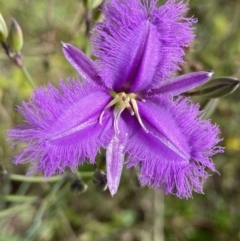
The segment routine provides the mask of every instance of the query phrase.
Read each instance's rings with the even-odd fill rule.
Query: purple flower
[[[99,57],[97,61],[91,60],[79,50],[69,44],[63,44],[63,50],[67,59],[79,73],[84,82],[69,80],[67,82],[61,81],[58,89],[50,85],[46,88],[36,89],[30,101],[18,108],[19,112],[26,118],[26,124],[15,128],[9,132],[9,137],[16,140],[15,144],[19,142],[26,142],[27,146],[15,157],[15,164],[31,161],[30,171],[43,171],[46,177],[63,172],[66,167],[76,168],[87,160],[92,164],[101,147],[106,148],[107,183],[112,196],[117,192],[124,162],[130,167],[139,167],[140,171],[139,178],[140,182],[154,188],[162,188],[165,193],[187,198],[192,196],[192,191],[202,193],[203,183],[209,175],[205,168],[216,171],[210,156],[223,151],[217,146],[219,129],[208,120],[201,120],[199,106],[192,103],[188,98],[180,97],[179,94],[203,84],[211,77],[212,73],[203,71],[172,78],[172,74],[179,69],[178,65],[183,62],[182,58],[184,54],[183,47],[188,46],[194,37],[192,25],[196,19],[183,17],[188,7],[181,1],[168,0],[166,4],[158,8],[156,0],[120,0],[108,0],[104,5],[102,11],[105,17],[102,23],[96,23],[92,39],[94,56]]]

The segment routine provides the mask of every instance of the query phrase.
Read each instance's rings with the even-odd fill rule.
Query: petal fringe
[[[137,0],[125,0],[121,1],[117,0],[108,0],[104,5],[102,11],[105,17],[103,23],[97,23],[93,32],[93,36],[92,41],[93,45],[93,54],[99,58],[98,63],[100,75],[108,87],[117,91],[123,89],[126,91],[142,91],[150,87],[158,85],[162,81],[169,77],[174,71],[179,70],[178,64],[184,63],[182,57],[184,53],[183,47],[187,47],[194,37],[192,25],[196,20],[192,18],[187,18],[183,17],[188,9],[186,3],[169,0],[164,6],[156,7],[157,0],[145,0],[141,1]]]
[[[170,96],[152,98],[152,104],[144,103],[147,106],[144,108],[139,104],[139,110],[143,120],[150,132],[147,134],[140,128],[134,128],[134,124],[132,124],[133,131],[128,143],[125,151],[128,152],[128,167],[140,165],[140,182],[153,188],[162,188],[166,194],[174,194],[181,198],[187,198],[192,197],[192,191],[202,193],[203,184],[209,175],[206,171],[207,167],[212,171],[216,171],[211,158],[212,155],[223,152],[224,149],[215,145],[221,140],[218,138],[219,130],[218,126],[214,125],[208,120],[202,120],[200,117],[201,113],[198,105],[192,104],[188,98],[178,97],[174,102]],[[169,142],[161,140],[163,135]],[[152,108],[156,104],[162,108]],[[148,109],[148,115],[145,114]]]
[[[27,124],[18,126],[8,132],[8,136],[15,141],[14,145],[20,142],[24,142],[28,144],[15,158],[15,164],[29,162],[31,162],[30,172],[34,171],[43,171],[46,177],[63,172],[66,167],[73,169],[77,168],[81,164],[88,158],[91,164],[95,161],[96,154],[100,147],[106,147],[111,139],[112,131],[111,129],[112,121],[108,111],[103,118],[103,125],[98,124],[98,119],[101,112],[105,105],[109,102],[109,95],[100,88],[90,84],[85,85],[78,81],[69,80],[68,82],[60,81],[59,90],[49,84],[47,88],[39,88],[35,90],[30,102],[23,102],[22,106],[18,108],[19,112],[25,117]]]

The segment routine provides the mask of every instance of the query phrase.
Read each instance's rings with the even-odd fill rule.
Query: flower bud
[[[70,190],[77,194],[80,194],[86,191],[88,187],[81,179],[75,179],[72,183],[70,188],[72,189]]]
[[[96,170],[93,176],[93,181],[95,188],[99,191],[105,191],[107,188],[107,177],[105,173],[101,170]]]
[[[0,14],[0,42],[3,42],[8,36],[8,31],[4,18],[3,19],[1,12]]]
[[[240,83],[238,79],[230,77],[219,77],[221,78],[216,78],[211,80],[205,84],[200,87],[198,92],[201,97],[210,98],[219,98],[228,95],[234,91],[239,87],[239,83]]]
[[[12,22],[11,27],[9,33],[8,39],[7,40],[9,45],[13,51],[18,52],[22,49],[23,45],[23,36],[22,31],[20,26],[16,20],[12,18]]]

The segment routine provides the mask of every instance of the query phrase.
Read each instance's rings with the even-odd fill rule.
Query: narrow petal
[[[117,192],[122,172],[124,160],[124,153],[123,151],[125,146],[123,140],[116,134],[115,133],[107,147],[106,155],[107,169],[107,182],[109,190],[112,196]]]
[[[99,74],[105,82],[108,87],[112,88],[116,91],[123,90],[127,92],[142,91],[151,86],[156,86],[163,80],[170,76],[174,71],[179,69],[178,64],[183,62],[182,57],[184,54],[183,47],[187,47],[194,37],[191,26],[196,20],[183,17],[187,9],[187,5],[182,2],[169,1],[164,5],[159,8],[155,7],[158,1],[154,0],[145,0],[141,1],[137,0],[110,0],[105,3],[102,11],[105,17],[103,23],[96,24],[92,40],[93,44],[93,54],[99,58]]]
[[[22,150],[15,158],[15,163],[33,162],[30,171],[43,171],[46,177],[54,174],[63,172],[66,167],[74,169],[88,158],[91,163],[93,163],[97,152],[101,146],[106,147],[111,138],[111,124],[109,112],[106,112],[103,119],[103,126],[98,123],[99,116],[104,107],[109,101],[109,97],[107,93],[95,85],[88,84],[84,85],[79,81],[71,81],[65,82],[61,81],[59,85],[59,90],[49,84],[48,89],[42,88],[36,89],[29,103],[23,103],[22,107],[19,107],[19,112],[25,117],[27,124],[19,126],[9,131],[9,138],[15,140],[15,144],[21,142],[27,143],[27,147]]]
[[[196,72],[188,74],[187,74],[174,78],[168,82],[165,82],[158,87],[159,88],[154,89],[149,92],[149,95],[165,94],[169,94],[173,96],[176,96],[180,94],[200,86],[205,83],[210,79],[213,74],[213,72],[209,72],[201,71],[200,72]]]
[[[211,159],[212,155],[223,151],[222,148],[215,146],[219,141],[218,137],[219,131],[218,127],[205,120],[199,119],[199,107],[193,104],[186,98],[179,98],[174,102],[171,97],[164,97],[152,99],[152,103],[139,104],[139,111],[144,122],[150,133],[143,132],[142,128],[137,127],[137,123],[133,124],[130,120],[126,121],[131,125],[133,132],[129,139],[125,151],[128,151],[128,168],[140,164],[140,182],[153,188],[162,188],[166,194],[174,194],[182,198],[187,198],[191,197],[193,191],[203,193],[203,184],[209,175],[205,168],[215,171],[214,165]]]
[[[96,66],[93,60],[92,60],[85,55],[82,51],[71,45],[66,43],[63,43],[63,52],[65,56],[68,61],[76,70],[79,74],[82,79],[88,82],[94,82],[100,85],[104,86],[104,84],[99,77],[98,74],[96,70]]]

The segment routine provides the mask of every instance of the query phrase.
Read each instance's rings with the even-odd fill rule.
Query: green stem
[[[48,178],[43,177],[39,176],[27,176],[15,174],[10,174],[8,177],[10,180],[24,182],[31,182],[35,183],[44,182],[55,182],[63,178],[63,176],[62,175],[58,176],[55,176]]]
[[[36,214],[31,225],[26,232],[24,237],[20,240],[23,241],[33,240],[33,236],[34,236],[41,225],[43,216],[47,208],[47,202],[45,201],[43,201],[40,206],[36,213]]]
[[[85,178],[91,178],[93,176],[94,172],[90,171],[92,172],[88,171],[90,172],[78,172],[80,173],[80,177]]]
[[[8,177],[10,180],[24,182],[30,182],[34,183],[45,182],[56,182],[66,177],[66,175],[53,176],[49,178],[47,178],[40,176],[27,176],[15,174],[9,174]],[[81,177],[84,178],[92,177],[93,173],[94,172],[83,172],[82,174],[81,172]]]
[[[30,85],[34,88],[36,87],[34,82],[31,76],[26,68],[23,63],[23,59],[21,53],[22,52],[16,53],[12,53],[10,47],[6,41],[5,41],[1,43],[1,44],[5,51],[7,55],[12,61],[12,62],[20,68],[27,79]]]
[[[25,66],[24,66],[22,67],[21,68],[21,69],[23,73],[27,79],[30,85],[34,88],[36,87],[36,86],[32,78],[31,77],[31,76]]]
[[[157,190],[153,190],[153,235],[152,240],[155,241],[164,241],[164,196],[162,192],[162,191],[155,189]]]
[[[23,203],[29,202],[27,203],[32,203],[38,200],[38,197],[34,196],[30,196],[14,195],[0,195],[0,200],[2,200],[10,202],[25,202]]]
[[[24,241],[33,240],[33,238],[37,233],[37,232],[41,225],[43,216],[45,212],[49,206],[53,205],[53,203],[56,199],[56,195],[57,191],[61,188],[64,182],[63,178],[56,183],[54,185],[51,189],[49,193],[44,199],[42,203],[40,205],[33,220],[32,225],[29,227],[21,241]]]
[[[27,203],[21,205],[17,205],[2,211],[0,211],[0,218],[1,218],[12,215],[16,215],[17,212],[22,212],[25,210],[23,209],[29,208],[29,204],[25,204]]]

